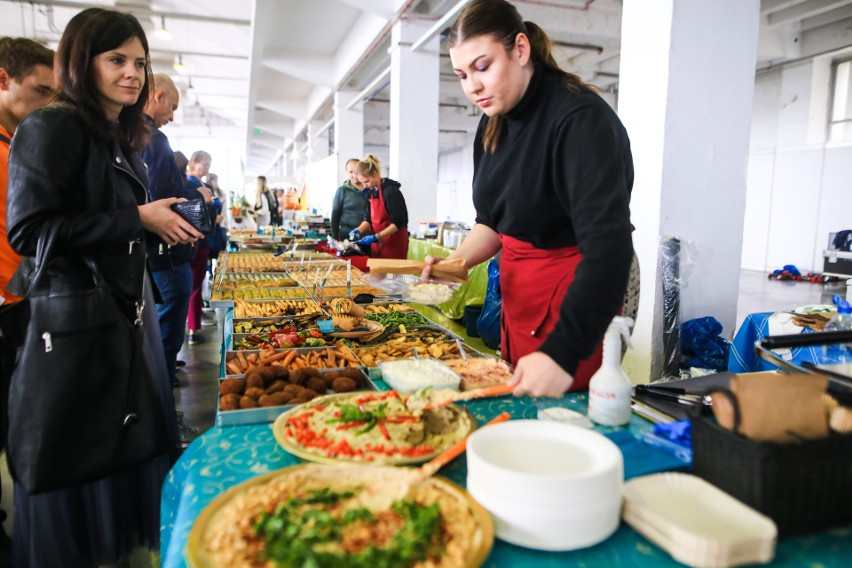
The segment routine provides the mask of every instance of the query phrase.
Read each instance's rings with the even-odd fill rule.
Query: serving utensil
[[[419,393],[415,396],[425,395],[429,399],[423,410],[429,410],[441,407],[454,402],[465,401],[482,398],[505,396],[513,393],[515,387],[504,384],[484,388],[461,392],[448,389],[432,390],[425,393]]]

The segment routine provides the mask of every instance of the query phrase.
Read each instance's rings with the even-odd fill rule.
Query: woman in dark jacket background
[[[169,208],[176,198],[147,203],[146,172],[137,152],[146,144],[143,114],[151,77],[147,42],[142,28],[132,15],[92,7],[71,19],[57,49],[56,68],[60,83],[59,104],[31,113],[17,130],[9,160],[8,235],[11,247],[24,256],[35,256],[39,236],[50,227],[58,227],[59,237],[45,278],[52,292],[92,287],[92,276],[82,256],[94,259],[116,296],[132,303],[144,298],[144,351],[174,449],[178,445],[174,407],[145,260],[145,231],[153,232],[169,244],[192,242],[200,235]],[[135,547],[158,550],[160,488],[175,456],[167,453],[145,464],[90,483],[31,496],[16,485],[13,548],[14,566],[92,566],[113,565],[126,560]]]
[[[383,178],[381,174],[381,163],[375,155],[368,155],[357,165],[357,177],[365,188],[368,200],[364,212],[364,221],[350,235],[350,240],[356,240],[360,246],[372,246],[372,256],[378,258],[407,259],[409,240],[407,207],[398,182],[389,178]],[[361,234],[369,229],[373,234],[357,240]]]

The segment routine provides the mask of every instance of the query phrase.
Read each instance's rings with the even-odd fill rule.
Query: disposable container
[[[440,361],[435,359],[425,358],[413,359],[404,359],[379,361],[377,364],[381,371],[383,380],[393,389],[399,392],[410,393],[426,388],[459,390],[461,377]]]
[[[623,478],[623,457],[617,446],[602,434],[581,427],[555,422],[520,420],[495,425],[473,432],[467,443],[467,489],[493,516],[497,536],[510,543],[539,550],[564,551],[592,546],[608,538],[618,528]]]
[[[638,532],[668,552],[678,561],[690,566],[703,567],[730,566],[770,562],[774,556],[777,528],[771,520],[703,480],[692,475],[676,473],[660,473],[637,478],[625,483],[623,519]]]

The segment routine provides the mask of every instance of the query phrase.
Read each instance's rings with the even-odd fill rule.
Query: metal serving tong
[[[684,389],[680,388],[674,388],[656,385],[641,384],[635,386],[635,392],[643,394],[650,397],[655,397],[673,401],[682,404],[690,406],[709,406],[712,404],[710,395],[702,395],[688,392]]]

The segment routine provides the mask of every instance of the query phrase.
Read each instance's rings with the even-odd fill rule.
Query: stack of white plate
[[[581,427],[554,422],[523,420],[498,424],[473,432],[467,443],[468,491],[494,518],[496,536],[513,544],[541,550],[562,551],[588,547],[603,541],[617,529],[619,522],[623,476],[623,457],[617,446],[603,435]]]

